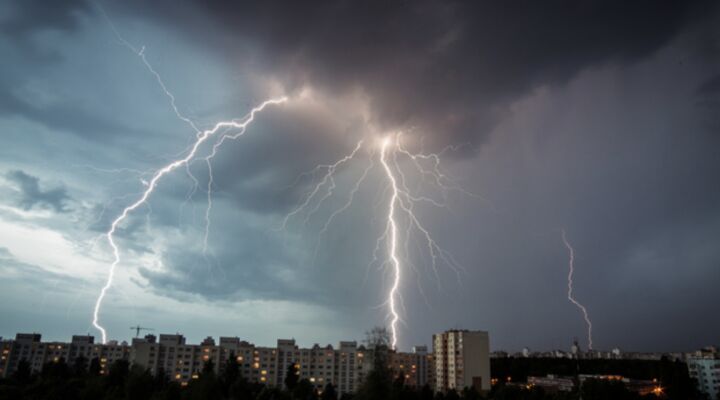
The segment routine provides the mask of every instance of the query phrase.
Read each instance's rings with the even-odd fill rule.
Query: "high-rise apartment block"
[[[489,336],[486,331],[450,330],[433,336],[433,349],[435,368],[435,390],[444,392],[451,389],[461,390],[467,387],[473,387],[478,390],[490,390],[491,383],[490,379]]]
[[[88,364],[93,358],[98,360],[101,374],[106,373],[109,365],[118,360],[129,360],[130,348],[126,343],[119,344],[113,340],[104,345],[95,344],[93,336],[73,336],[70,343],[62,342],[41,342],[41,334],[25,334],[19,333],[14,340],[8,340],[0,341],[0,377],[6,377],[16,370],[21,359],[28,362],[32,372],[40,372],[45,364],[53,361],[57,362],[61,359],[75,361],[82,357]]]

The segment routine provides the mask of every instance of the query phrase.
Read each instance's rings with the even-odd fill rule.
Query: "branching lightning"
[[[114,235],[119,225],[126,220],[131,212],[146,203],[148,199],[155,189],[159,181],[165,176],[174,170],[187,164],[196,157],[198,150],[203,143],[221,129],[228,128],[239,130],[231,135],[226,134],[220,137],[216,143],[217,146],[227,138],[234,139],[244,134],[245,130],[254,120],[257,113],[263,111],[267,106],[280,104],[287,101],[286,97],[280,98],[267,100],[256,107],[240,122],[235,120],[217,122],[213,128],[202,131],[198,134],[197,139],[185,157],[174,161],[157,170],[147,185],[146,189],[136,201],[125,208],[119,216],[113,221],[109,230],[106,234],[107,239],[112,249],[114,259],[111,265],[107,280],[100,293],[95,305],[93,315],[93,326],[101,332],[103,344],[107,339],[106,331],[99,323],[99,314],[101,306],[107,291],[112,285],[116,267],[121,262],[119,249],[114,239]],[[212,156],[217,148],[214,145]]]
[[[261,112],[269,106],[282,104],[288,101],[287,97],[272,98],[263,102],[254,108],[243,118],[217,122],[211,129],[201,130],[192,120],[181,113],[177,107],[175,97],[167,87],[161,76],[147,60],[144,46],[138,49],[123,38],[102,8],[98,5],[101,12],[105,17],[112,30],[119,41],[139,57],[147,70],[154,76],[158,84],[170,101],[170,105],[178,119],[188,124],[195,131],[195,138],[192,144],[186,151],[184,156],[169,163],[154,172],[151,179],[142,181],[145,188],[136,201],[124,208],[120,215],[113,220],[109,229],[105,235],[108,242],[112,249],[113,258],[106,281],[99,294],[94,307],[92,325],[101,332],[103,344],[107,342],[107,333],[105,328],[99,324],[99,315],[103,301],[113,282],[117,266],[121,261],[120,250],[115,240],[115,234],[120,225],[129,217],[130,213],[144,205],[149,205],[148,200],[156,188],[161,179],[177,168],[184,166],[189,177],[194,182],[194,186],[188,198],[194,193],[199,183],[192,174],[189,167],[191,162],[197,160],[198,152],[201,146],[212,137],[218,137],[211,149],[210,154],[203,158],[208,167],[207,200],[207,206],[205,214],[205,230],[203,240],[203,253],[207,252],[210,223],[210,214],[212,206],[212,196],[213,180],[211,159],[216,155],[219,148],[227,139],[236,139],[243,135],[248,127],[255,119],[257,113]]]
[[[388,308],[392,347],[397,349],[403,304],[401,293],[402,280],[409,272],[418,268],[411,258],[409,249],[411,241],[427,255],[428,263],[437,278],[439,263],[447,266],[460,276],[461,267],[448,252],[441,248],[418,217],[415,209],[418,203],[448,209],[448,193],[455,190],[475,197],[478,196],[465,191],[440,169],[440,157],[446,150],[456,150],[452,145],[438,153],[413,153],[402,146],[401,133],[384,137],[377,145],[369,145],[367,140],[360,140],[351,152],[333,163],[319,165],[308,173],[314,182],[320,177],[298,207],[286,215],[282,223],[282,229],[287,230],[289,223],[302,214],[305,227],[335,193],[337,187],[336,176],[347,164],[359,157],[363,149],[367,150],[369,162],[355,182],[341,206],[331,211],[319,232],[315,253],[316,257],[321,237],[327,233],[334,219],[352,206],[356,194],[368,179],[372,170],[377,166],[376,157],[382,167],[380,171],[385,187],[379,194],[388,201],[380,203],[387,209],[375,214],[384,216],[384,228],[377,239],[372,260],[368,266],[377,265],[379,269],[387,268],[393,278],[384,303]],[[174,160],[143,178],[144,189],[135,202],[124,208],[118,217],[113,220],[105,236],[112,249],[113,257],[106,283],[102,288],[95,304],[93,315],[93,326],[101,332],[103,344],[107,341],[106,329],[99,324],[99,315],[104,298],[112,285],[116,269],[121,261],[120,250],[115,240],[115,233],[132,212],[146,204],[162,178],[182,166],[193,184],[183,205],[192,199],[200,184],[190,169],[191,162],[204,160],[208,171],[206,207],[204,217],[205,227],[202,242],[203,255],[207,254],[210,230],[210,217],[213,205],[212,196],[214,182],[212,160],[224,142],[242,136],[257,114],[267,107],[289,101],[286,97],[267,100],[251,110],[244,118],[218,122],[211,129],[201,130],[194,121],[182,114],[177,105],[175,96],[171,93],[161,76],[148,61],[145,47],[135,47],[121,36],[102,8],[98,6],[119,41],[141,59],[144,66],[153,76],[167,98],[177,118],[191,127],[195,134],[190,146]],[[428,193],[417,194],[422,189],[409,183],[409,179],[414,179],[437,189],[440,198]],[[212,137],[217,138],[205,155],[198,155],[199,148]],[[414,237],[419,237],[422,241],[414,242]]]
[[[579,308],[583,315],[587,327],[588,349],[593,350],[592,329],[592,323],[590,319],[589,314],[585,306],[584,306],[574,298],[573,291],[574,260],[574,250],[573,248],[567,239],[565,230],[561,229],[561,234],[563,242],[569,253],[569,259],[568,266],[569,264],[568,281],[568,288],[567,297],[569,301]]]
[[[406,272],[413,270],[417,273],[417,267],[411,260],[409,248],[413,238],[418,235],[424,245],[420,248],[428,257],[428,263],[438,278],[439,263],[448,266],[459,275],[461,267],[448,252],[441,248],[421,221],[415,210],[416,204],[423,203],[436,207],[447,208],[447,193],[451,190],[463,190],[440,169],[440,153],[413,153],[403,147],[400,133],[382,138],[379,142],[360,140],[351,152],[332,164],[323,164],[300,176],[317,177],[316,182],[298,206],[286,215],[282,223],[282,228],[287,229],[290,222],[296,218],[301,218],[305,227],[327,200],[333,196],[338,186],[335,179],[345,165],[358,158],[363,148],[367,147],[369,161],[355,181],[342,205],[330,212],[319,232],[319,236],[326,234],[333,220],[339,215],[351,207],[355,196],[377,165],[385,188],[379,194],[384,200],[378,205],[384,209],[375,213],[383,216],[383,228],[376,242],[372,260],[368,266],[376,265],[382,269],[386,267],[391,279],[384,304],[388,309],[388,320],[391,336],[391,346],[397,349],[403,308],[401,291]],[[442,199],[437,199],[429,194],[415,194],[408,182],[408,175],[413,173],[413,177],[434,187],[440,191]]]

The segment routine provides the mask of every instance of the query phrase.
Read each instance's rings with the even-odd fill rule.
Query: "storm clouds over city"
[[[263,109],[241,137],[224,142],[213,159],[207,251],[203,251],[209,173],[205,157],[213,146],[202,145],[200,158],[166,175],[148,199],[123,221],[115,236],[122,256],[100,317],[111,339],[127,340],[136,323],[163,332],[179,331],[196,341],[208,335],[233,335],[262,345],[290,336],[305,344],[362,338],[366,329],[389,323],[387,297],[393,282],[392,268],[373,260],[376,243],[386,226],[389,187],[375,141],[396,136],[412,154],[437,154],[452,187],[445,192],[425,183],[425,177],[408,178],[409,187],[442,203],[418,201],[412,211],[456,264],[440,262],[435,272],[418,231],[408,243],[399,293],[399,348],[429,343],[431,334],[451,327],[489,330],[492,349],[567,349],[575,336],[584,341],[586,329],[580,310],[567,299],[568,255],[560,230],[574,247],[574,294],[592,316],[595,347],[644,351],[693,349],[716,341],[720,331],[720,245],[720,11],[715,1],[549,2],[380,1],[252,2],[206,1],[20,1],[0,4],[0,273],[0,336],[36,331],[53,340],[79,333],[99,334],[92,324],[93,309],[114,257],[105,235],[115,218],[144,192],[155,170],[185,155],[200,131],[245,115],[264,100],[286,96],[287,102]],[[322,177],[315,166],[333,164],[350,153],[364,139],[358,156],[335,170],[331,197],[294,215]],[[400,157],[398,171],[407,171],[412,159]]]

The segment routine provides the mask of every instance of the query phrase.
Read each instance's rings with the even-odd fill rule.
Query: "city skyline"
[[[720,8],[714,2],[591,2],[584,6],[523,4],[524,13],[509,5],[455,2],[286,4],[272,1],[241,6],[219,2],[66,1],[9,3],[0,7],[0,49],[10,56],[0,69],[0,223],[0,338],[33,331],[58,340],[83,331],[99,339],[106,328],[110,339],[128,336],[130,325],[149,326],[156,332],[180,331],[197,343],[209,333],[242,333],[241,338],[264,345],[290,331],[300,343],[333,343],[340,339],[359,340],[373,326],[388,326],[401,351],[430,343],[429,335],[451,327],[490,331],[492,350],[567,349],[576,336],[583,347],[637,351],[687,351],[718,343],[720,321],[713,317],[720,299],[720,251],[715,244],[720,234],[720,167],[717,107],[720,103]],[[201,139],[208,132],[224,144]]]

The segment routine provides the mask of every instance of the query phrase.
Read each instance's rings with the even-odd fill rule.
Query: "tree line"
[[[8,378],[0,381],[0,399],[67,400],[188,400],[212,399],[225,400],[336,400],[340,397],[332,383],[319,392],[308,379],[301,379],[296,365],[291,365],[285,373],[284,389],[251,382],[242,375],[235,356],[231,355],[217,374],[212,362],[206,362],[201,372],[184,387],[161,371],[153,376],[148,369],[130,365],[128,361],[120,360],[109,366],[107,373],[103,373],[98,358],[88,361],[81,357],[71,364],[62,359],[46,364],[40,373],[32,373],[29,362],[22,360],[13,374]],[[493,376],[499,380],[489,393],[480,393],[472,388],[436,394],[429,386],[416,388],[405,385],[402,373],[397,376],[387,367],[387,348],[377,344],[372,352],[373,366],[356,393],[343,395],[343,400],[574,400],[623,400],[658,399],[656,395],[641,396],[628,390],[621,381],[586,380],[580,388],[570,392],[550,393],[539,387],[528,388],[511,383],[523,380],[532,375],[543,376],[549,373],[573,376],[579,371],[586,373],[614,373],[641,379],[657,377],[665,388],[662,398],[670,400],[704,399],[695,389],[694,383],[689,377],[684,363],[662,360],[658,362],[640,362],[616,360],[579,360],[533,359],[494,359],[492,365]]]

